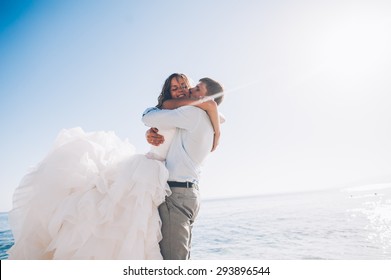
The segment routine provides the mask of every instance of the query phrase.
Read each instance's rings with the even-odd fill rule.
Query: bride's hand
[[[215,151],[219,143],[220,136],[220,132],[214,134],[213,146],[211,152]]]

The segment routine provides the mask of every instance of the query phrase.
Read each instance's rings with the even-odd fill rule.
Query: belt
[[[167,182],[170,187],[187,188],[192,188],[197,186],[197,184],[189,182],[179,182],[173,181],[169,181]]]

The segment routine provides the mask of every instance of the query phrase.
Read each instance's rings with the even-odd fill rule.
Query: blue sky
[[[0,211],[10,210],[13,191],[26,171],[44,157],[61,129],[79,126],[88,131],[102,130],[113,131],[123,139],[128,138],[141,154],[149,150],[143,136],[146,129],[140,119],[144,109],[155,104],[164,79],[173,72],[184,72],[194,80],[207,76],[223,82],[227,92],[221,110],[226,116],[220,148],[210,156],[205,164],[202,180],[201,193],[204,198],[312,190],[391,181],[391,98],[389,93],[391,68],[391,2],[378,0],[344,1],[250,1],[172,1],[86,1],[39,1],[5,0],[0,3],[0,150],[1,189]]]

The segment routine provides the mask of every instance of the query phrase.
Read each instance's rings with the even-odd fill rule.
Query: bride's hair
[[[185,74],[177,73],[173,73],[166,79],[162,88],[162,90],[158,98],[158,104],[155,106],[160,109],[163,103],[163,102],[172,98],[171,95],[171,80],[175,78],[179,83],[178,79],[181,78],[183,79],[189,89],[191,87],[190,82],[186,75]]]

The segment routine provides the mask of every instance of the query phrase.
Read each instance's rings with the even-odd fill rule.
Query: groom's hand
[[[158,146],[164,142],[164,138],[162,135],[158,134],[158,129],[156,128],[149,128],[151,129],[147,130],[145,135],[148,143],[155,146]]]

